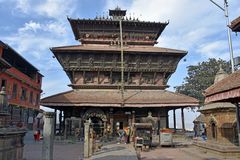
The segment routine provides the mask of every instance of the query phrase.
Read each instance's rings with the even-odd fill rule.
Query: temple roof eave
[[[130,107],[139,108],[146,108],[151,107],[155,108],[162,107],[174,107],[178,108],[187,107],[197,107],[200,105],[197,103],[185,103],[167,104],[139,104],[141,103],[129,104],[127,103],[122,106],[122,103],[88,103],[41,103],[42,106],[53,108],[56,107],[123,107],[132,108]]]
[[[122,107],[121,93],[117,90],[103,90],[85,89],[77,91],[70,91],[47,97],[41,100],[41,105],[49,107],[60,107],[58,106],[67,107],[74,106],[85,107],[89,106],[96,107]],[[199,105],[199,101],[197,99],[184,95],[164,90],[160,90],[156,91],[152,90],[127,90],[124,96],[125,100],[124,107],[135,107],[139,108],[146,107],[195,107]]]
[[[229,26],[232,30],[234,32],[240,32],[240,15],[239,17],[232,21],[230,26]]]
[[[78,40],[80,36],[79,35],[80,32],[79,29],[78,25],[80,24],[84,24],[101,25],[107,24],[110,25],[115,26],[119,24],[119,20],[111,19],[77,19],[69,18],[69,17],[67,18],[70,24],[75,37],[75,40]],[[137,20],[129,20],[123,19],[122,22],[123,27],[126,26],[132,26],[136,29],[138,27],[149,27],[150,31],[151,30],[153,26],[155,28],[154,30],[156,33],[155,40],[159,39],[158,38],[161,34],[165,28],[169,23],[169,21],[167,22],[154,22],[140,21],[136,19]],[[102,30],[104,30],[103,28]]]
[[[0,67],[6,69],[7,69],[11,68],[11,65],[6,61],[2,58],[0,56]]]
[[[91,51],[103,52],[107,53],[108,51],[112,53],[113,52],[121,53],[120,52],[120,47],[112,46],[96,46],[78,45],[72,45],[74,46],[70,46],[54,47],[49,49],[54,53],[67,52],[74,52]],[[187,51],[174,49],[158,47],[149,47],[131,46],[127,47],[124,47],[123,50],[124,52],[128,52],[147,53],[153,53],[162,54],[166,53],[171,54],[177,54],[183,56],[184,56],[188,53]]]
[[[240,71],[237,71],[229,75],[225,78],[214,84],[205,90],[203,94],[206,96],[205,103],[207,103],[215,101],[224,101],[228,99],[235,99],[240,97],[240,80],[239,82],[240,76]]]

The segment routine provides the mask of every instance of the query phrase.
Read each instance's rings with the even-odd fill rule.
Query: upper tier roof
[[[83,44],[107,44],[118,43],[120,38],[120,19],[122,23],[123,40],[125,44],[136,45],[136,44],[141,45],[153,45],[157,43],[158,38],[168,24],[168,22],[163,23],[159,22],[150,22],[140,21],[134,18],[128,19],[123,16],[119,16],[121,12],[127,12],[124,10],[120,10],[119,8],[114,10],[110,10],[110,17],[103,18],[105,17],[98,17],[94,19],[76,19],[68,18],[70,23],[76,40],[79,40]]]

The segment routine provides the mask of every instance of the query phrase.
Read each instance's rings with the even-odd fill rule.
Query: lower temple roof
[[[120,90],[106,89],[98,89],[100,90],[92,89],[83,89],[79,90],[73,90],[66,92],[61,93],[41,99],[41,105],[52,108],[59,107],[75,106],[80,107],[90,106],[95,107],[122,107],[122,103],[121,92]],[[141,108],[142,107],[184,107],[182,106],[189,107],[198,106],[200,102],[196,99],[185,95],[164,90],[124,90],[124,107],[137,107]]]

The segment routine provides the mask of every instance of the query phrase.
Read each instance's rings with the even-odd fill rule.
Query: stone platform
[[[233,145],[229,144],[223,144],[215,143],[211,141],[195,141],[194,140],[193,145],[206,152],[210,152],[220,155],[224,157],[235,157],[240,158],[240,147],[238,146]]]

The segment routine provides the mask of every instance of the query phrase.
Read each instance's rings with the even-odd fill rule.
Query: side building
[[[41,89],[42,77],[44,77],[40,74],[38,69],[31,64],[12,48],[7,44],[1,41],[0,42],[0,57],[2,64],[7,64],[10,68],[6,69],[5,72],[0,72],[0,88],[5,87],[8,99],[9,111],[11,115],[11,124],[16,125],[20,127],[25,126],[31,129],[34,119],[37,115],[40,109],[39,100],[40,102],[40,95],[42,91]]]

